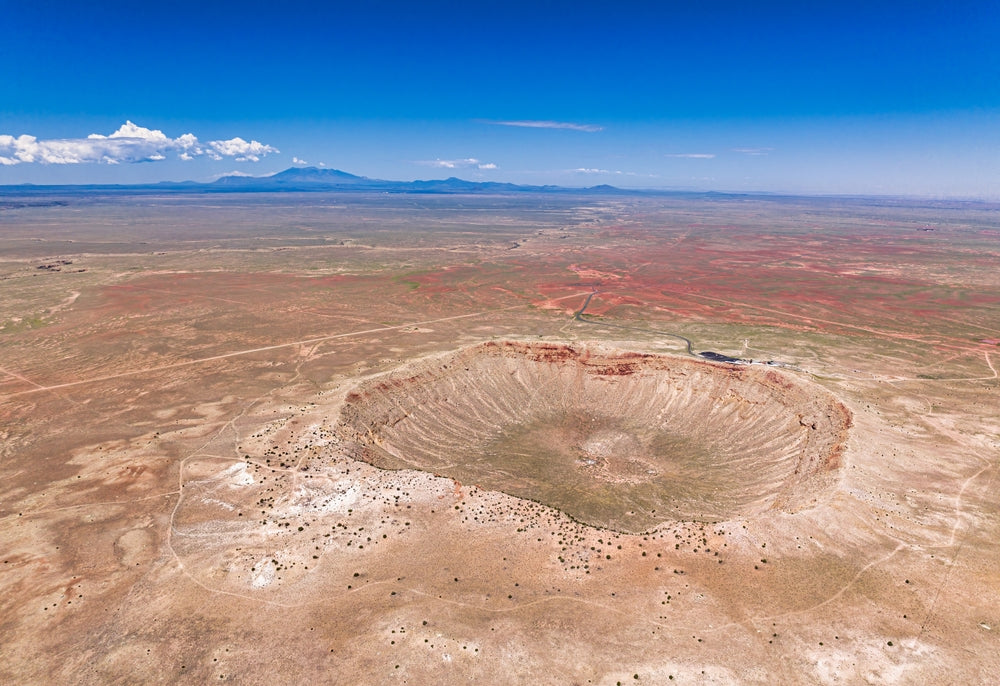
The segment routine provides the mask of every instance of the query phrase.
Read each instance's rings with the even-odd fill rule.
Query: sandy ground
[[[543,208],[528,201],[429,198],[421,208],[398,199],[250,200],[224,198],[214,208],[175,199],[21,208],[0,213],[4,246],[0,269],[0,680],[9,683],[595,683],[990,683],[1000,672],[1000,506],[996,497],[1000,434],[996,344],[1000,306],[989,215],[974,208],[682,201],[564,199]],[[775,373],[845,406],[852,421],[830,478],[791,507],[770,499],[726,517],[669,516],[640,534],[589,524],[541,501],[520,497],[517,471],[487,485],[449,475],[446,463],[385,471],[367,462],[344,425],[345,408],[379,381],[492,340],[600,347],[686,360],[679,342],[650,331],[676,331],[706,350],[785,363]],[[468,379],[448,392],[465,417],[482,416],[493,397],[468,390]],[[594,288],[593,320],[633,327],[630,331],[575,322],[572,315]],[[714,416],[719,436],[740,434],[739,414]],[[751,442],[762,450],[785,439],[757,427]],[[430,429],[428,449],[441,459],[461,450],[442,450]],[[628,445],[594,434],[582,446]],[[744,487],[751,490],[759,465],[748,459]]]

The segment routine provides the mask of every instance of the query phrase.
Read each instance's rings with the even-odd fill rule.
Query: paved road
[[[603,322],[597,322],[583,318],[583,316],[593,297],[599,293],[599,291],[593,291],[588,295],[581,308],[575,313],[574,318],[577,321],[589,324],[626,330],[648,333],[665,336],[681,340],[686,344],[687,353],[692,356],[701,357],[702,355],[694,352],[692,349],[692,342],[685,337],[678,334],[653,330],[631,327]]]
[[[647,333],[679,339],[686,344],[687,353],[692,356],[711,361],[732,364],[764,364],[778,366],[788,366],[780,363],[770,362],[756,362],[747,359],[737,358],[711,351],[706,351],[695,353],[692,348],[692,342],[687,338],[678,334],[656,330],[638,328],[586,319],[583,316],[593,297],[600,292],[595,290],[588,295],[580,309],[574,315],[575,320],[583,323],[632,331]]]

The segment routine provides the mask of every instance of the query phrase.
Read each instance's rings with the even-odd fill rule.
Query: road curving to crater
[[[576,321],[588,324],[615,328],[625,330],[642,331],[648,333],[652,333],[678,339],[682,341],[686,344],[686,351],[689,355],[698,356],[693,350],[691,341],[687,338],[681,335],[673,333],[651,330],[639,329],[632,327],[604,322],[597,322],[584,318],[584,314],[594,296],[601,292],[596,290],[588,294],[583,304],[579,310],[574,313],[574,318]]]

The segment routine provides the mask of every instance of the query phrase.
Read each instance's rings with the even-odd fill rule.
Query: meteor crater
[[[823,389],[771,369],[716,364],[674,356],[616,350],[599,345],[504,342],[488,342],[410,365],[361,385],[348,395],[340,416],[340,430],[353,456],[381,468],[423,470],[557,508],[582,523],[632,533],[647,532],[663,522],[682,520],[718,521],[752,517],[768,510],[795,511],[809,506],[835,486],[852,417],[846,407]]]

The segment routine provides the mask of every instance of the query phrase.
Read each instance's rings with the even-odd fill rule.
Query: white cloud
[[[194,134],[188,133],[172,139],[159,130],[148,129],[128,121],[110,135],[90,134],[86,138],[46,139],[40,140],[30,135],[0,135],[0,166],[24,163],[60,164],[99,163],[109,164],[165,161],[168,154],[176,153],[179,159],[187,161],[206,155],[217,161],[229,156],[238,161],[257,161],[265,155],[279,152],[274,147],[254,141],[248,142],[238,137],[224,141],[212,141],[203,145]]]
[[[443,160],[441,159],[418,161],[417,164],[438,168],[448,169],[477,168],[483,170],[491,170],[499,168],[493,163],[485,163],[475,158],[465,158],[463,159]]]
[[[295,156],[293,156],[293,160],[292,160],[294,164],[302,165],[306,165],[309,163],[308,162]]]
[[[603,130],[603,127],[596,125],[554,121],[548,120],[507,120],[505,121],[488,121],[487,123],[504,126],[528,128],[563,129],[586,132],[598,132]]]
[[[127,120],[118,130],[111,134],[108,138],[121,138],[140,139],[160,143],[165,143],[170,140],[161,130],[151,130],[134,124]],[[99,134],[90,134],[87,139],[104,139],[105,137]],[[193,138],[192,134],[184,134],[185,137]]]
[[[697,159],[712,159],[717,156],[712,153],[675,153],[671,154],[667,154],[666,157],[676,158]]]
[[[600,168],[576,168],[572,169],[561,170],[557,173],[566,174],[564,173],[597,175],[607,175],[648,178],[659,178],[658,174],[642,173],[632,171],[616,170],[612,170]],[[540,173],[550,173],[548,172],[537,172]]]
[[[198,145],[198,140],[193,134],[187,133],[189,134],[184,134],[177,138],[175,142],[185,149],[196,148]]]
[[[733,148],[732,151],[748,155],[752,155],[756,156],[761,155],[767,155],[774,148],[766,147],[760,147],[756,148]]]
[[[245,161],[258,162],[261,157],[270,153],[278,152],[274,147],[255,141],[247,141],[239,137],[223,141],[213,141],[208,144],[215,153],[209,152],[210,156],[217,160],[223,157],[234,157],[236,161]]]

